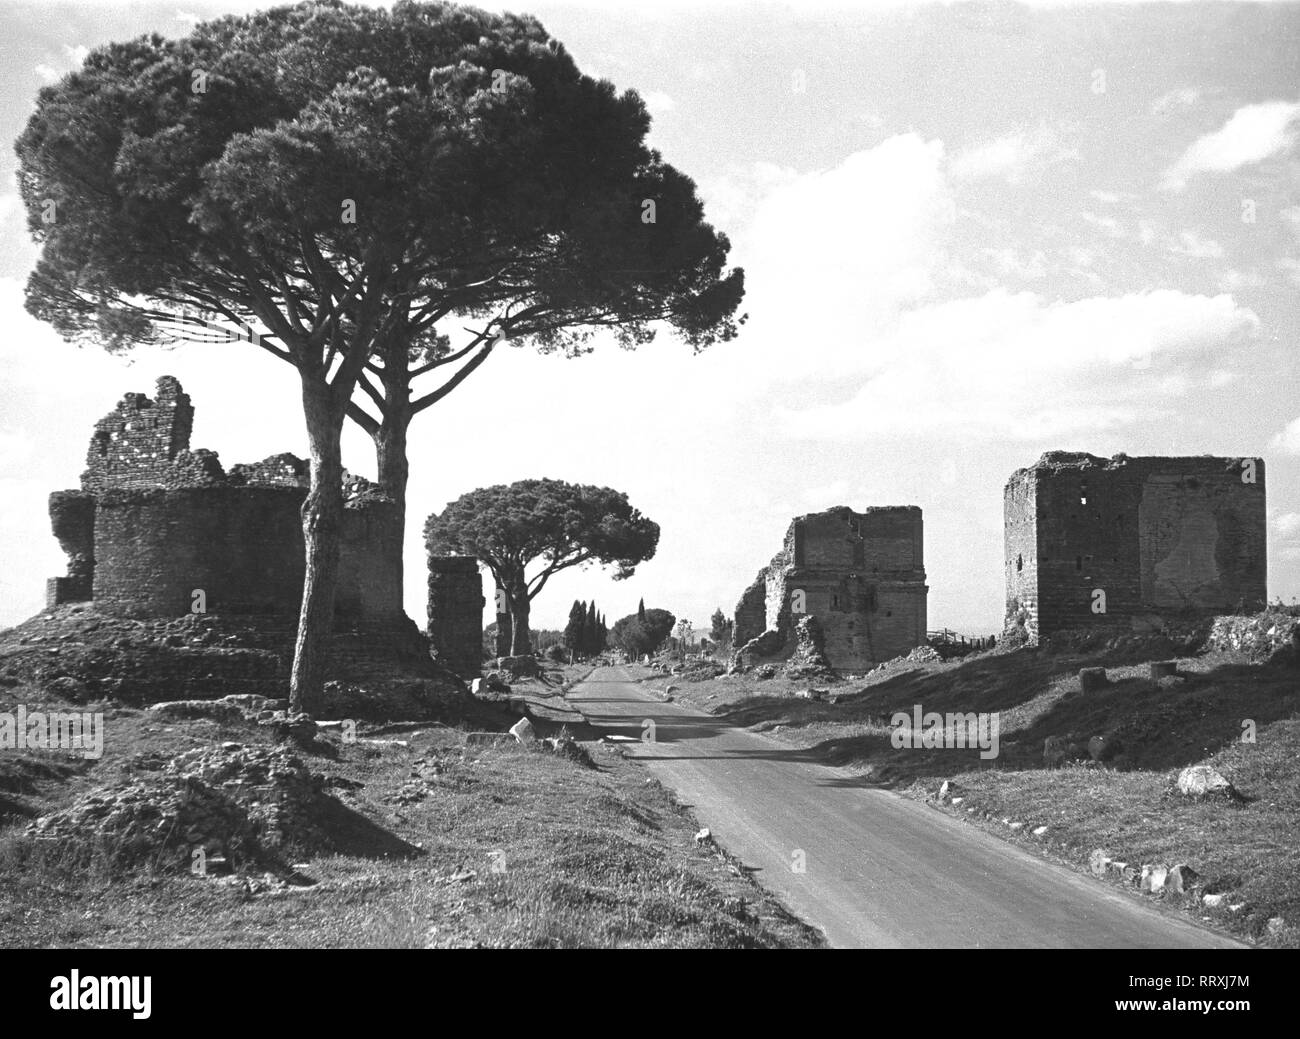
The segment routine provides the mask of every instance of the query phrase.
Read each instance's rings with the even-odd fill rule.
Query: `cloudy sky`
[[[980,634],[998,630],[1002,615],[1002,488],[1009,474],[1052,448],[1098,453],[1262,455],[1266,459],[1270,524],[1269,597],[1300,596],[1300,9],[1292,4],[927,5],[507,4],[538,14],[587,72],[641,92],[655,116],[651,143],[697,181],[711,220],[732,237],[735,262],[747,268],[749,321],[738,340],[696,356],[672,340],[570,360],[505,350],[413,426],[407,608],[423,622],[421,518],[474,487],[541,476],[617,487],[664,529],[657,557],[622,584],[593,569],[553,580],[533,608],[536,625],[562,627],[571,599],[594,597],[612,621],[642,598],[704,626],[715,605],[730,613],[740,592],[777,548],[792,515],[838,506],[917,504],[924,510],[930,624]],[[45,512],[48,492],[77,485],[92,424],[127,391],[150,392],[158,374],[176,374],[197,406],[193,445],[217,450],[226,466],[284,450],[306,454],[293,370],[246,344],[139,353],[126,360],[68,346],[22,310],[22,284],[33,262],[7,149],[0,156],[0,624],[15,623],[42,607],[44,579],[65,569]],[[0,136],[12,142],[30,113],[36,89],[75,68],[90,47],[150,31],[180,35],[194,19],[255,6],[241,2],[63,6],[0,3]],[[373,476],[371,442],[350,430],[344,464]]]

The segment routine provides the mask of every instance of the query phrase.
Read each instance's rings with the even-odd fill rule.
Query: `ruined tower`
[[[91,600],[100,611],[134,617],[166,617],[198,612],[298,617],[306,560],[300,510],[309,482],[307,463],[286,453],[225,472],[215,452],[189,449],[194,409],[176,379],[166,375],[158,380],[155,398],[131,392],[94,427],[80,489],[56,492],[49,497],[52,528],[69,558],[68,575],[47,582],[47,605]],[[365,481],[349,476],[344,480],[345,505],[335,614],[337,627],[410,625],[401,604],[401,543],[396,506]]]
[[[1165,622],[1262,607],[1266,597],[1266,525],[1264,460],[1239,457],[1097,457],[1088,453],[1047,452],[1031,467],[1014,472],[1004,490],[1006,597],[1006,626],[1034,637],[1066,628],[1113,623],[1147,630]]]
[[[832,667],[841,670],[861,669],[908,652],[926,641],[927,590],[923,559],[923,526],[921,509],[914,506],[869,508],[859,513],[845,506],[796,518],[789,527],[782,549],[743,594],[735,610],[735,642],[745,663],[788,658],[794,651],[794,627],[802,615],[816,616],[824,639],[824,652]]]

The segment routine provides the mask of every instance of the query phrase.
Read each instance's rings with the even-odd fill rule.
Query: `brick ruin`
[[[790,659],[798,650],[796,625],[804,614],[816,618],[822,633],[824,656],[837,671],[862,669],[906,653],[926,641],[927,589],[923,561],[923,528],[921,508],[913,506],[868,508],[860,513],[844,507],[798,517],[790,524],[782,549],[743,594],[735,610],[735,642],[741,664]]]
[[[485,603],[482,578],[477,558],[460,556],[430,556],[428,584],[428,634],[434,655],[457,675],[471,678],[479,675],[482,664],[483,629],[482,614]]]
[[[69,558],[68,576],[49,580],[46,605],[92,601],[100,611],[127,617],[167,617],[195,613],[196,591],[202,590],[203,613],[298,617],[305,567],[300,511],[309,483],[307,462],[286,453],[225,472],[215,452],[189,448],[194,410],[176,378],[159,378],[155,398],[132,392],[95,426],[80,489],[55,492],[49,500],[53,531]],[[402,607],[402,548],[397,507],[368,482],[348,475],[336,615],[338,628],[409,626]]]
[[[1246,457],[1098,457],[1086,453],[1046,452],[1033,466],[1013,473],[1004,490],[1006,594],[1006,627],[1023,630],[1031,638],[1068,628],[1119,623],[1140,630],[1153,630],[1168,621],[1259,610],[1266,601],[1266,526],[1264,461]]]

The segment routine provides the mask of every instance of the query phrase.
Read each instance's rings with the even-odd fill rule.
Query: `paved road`
[[[654,741],[629,744],[631,756],[645,760],[656,776],[689,805],[722,846],[758,871],[755,877],[803,919],[823,929],[832,945],[839,947],[1231,948],[1237,943],[1145,905],[1101,883],[1035,857],[976,828],[896,794],[865,786],[850,772],[805,761],[798,750],[725,724],[712,716],[653,698],[623,668],[601,668],[567,695],[593,724],[641,740],[644,719],[654,721]],[[794,871],[801,855],[806,871]]]

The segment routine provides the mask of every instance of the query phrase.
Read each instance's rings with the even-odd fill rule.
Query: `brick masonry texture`
[[[191,613],[200,589],[206,613],[297,617],[305,569],[300,510],[309,481],[307,462],[284,453],[257,463],[234,466],[228,475],[214,452],[189,449],[194,409],[177,381],[167,375],[158,380],[155,398],[131,392],[94,429],[80,491],[58,491],[49,498],[52,528],[69,558],[69,575],[49,581],[47,605],[92,600],[100,611],[128,617],[168,617]],[[346,499],[336,610],[337,627],[408,624],[402,609],[401,543],[397,508],[366,480],[348,475],[344,482]]]
[[[482,577],[477,559],[473,557],[430,556],[428,584],[428,633],[435,657],[459,676],[472,678],[479,675],[482,664],[482,646],[483,642],[482,613],[485,603]]]
[[[1013,473],[1004,490],[1006,597],[1006,625],[1035,637],[1072,627],[1120,622],[1141,630],[1155,629],[1167,621],[1262,609],[1266,598],[1266,525],[1264,460],[1239,457],[1099,457],[1084,453],[1047,452],[1033,466]],[[1105,593],[1105,614],[1094,609],[1099,590]]]
[[[816,617],[824,635],[825,654],[831,666],[840,670],[862,669],[903,654],[926,641],[927,591],[923,560],[923,526],[921,510],[913,506],[869,508],[862,513],[843,507],[795,518],[788,530],[782,549],[743,594],[735,610],[736,640],[742,664],[790,656],[795,650],[794,625],[801,612]]]

